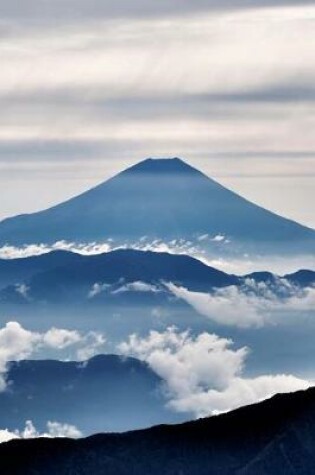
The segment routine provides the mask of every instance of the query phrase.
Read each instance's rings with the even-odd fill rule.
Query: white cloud
[[[76,354],[76,358],[81,361],[84,361],[94,356],[99,353],[104,349],[104,345],[106,344],[106,340],[105,336],[101,333],[93,331],[91,331],[86,334],[82,340],[83,345],[77,349]]]
[[[199,314],[203,315],[219,324],[235,326],[244,328],[254,326],[259,327],[267,323],[276,323],[275,317],[277,313],[304,311],[313,311],[315,307],[315,288],[313,287],[302,289],[291,284],[285,279],[278,278],[274,285],[269,285],[263,282],[257,283],[251,279],[246,279],[246,285],[241,287],[233,286],[217,289],[208,293],[191,291],[184,287],[177,286],[172,283],[165,284],[168,288],[176,297],[185,301],[195,309]]]
[[[157,252],[166,252],[172,254],[186,254],[198,259],[207,265],[216,268],[225,272],[241,275],[251,273],[259,269],[269,271],[281,275],[294,272],[299,269],[304,268],[315,268],[315,260],[314,256],[306,255],[290,256],[282,257],[269,255],[259,256],[253,256],[245,255],[241,258],[233,256],[233,253],[227,257],[225,253],[225,247],[220,251],[217,246],[226,246],[228,239],[219,239],[222,235],[210,236],[205,234],[196,237],[195,242],[183,239],[174,239],[167,241],[160,239],[151,239],[145,236],[135,241],[118,242],[110,238],[102,242],[90,242],[80,243],[61,240],[49,245],[43,243],[26,245],[21,247],[6,245],[0,247],[0,258],[5,259],[11,259],[23,257],[27,257],[47,253],[54,250],[63,250],[75,252],[84,255],[92,255],[104,253],[120,249],[131,248],[137,250]],[[212,242],[215,246],[215,258],[211,246]],[[96,282],[94,291],[98,291],[98,285]],[[91,291],[93,294],[93,287]]]
[[[4,327],[0,329],[0,391],[5,390],[7,385],[6,377],[7,363],[13,360],[18,361],[24,359],[37,352],[43,349],[50,349],[56,351],[66,350],[70,348],[74,357],[80,360],[84,360],[93,356],[102,350],[106,342],[105,336],[100,333],[91,331],[83,334],[75,330],[58,329],[54,327],[43,333],[30,331],[25,329],[17,322],[8,322]]]
[[[151,292],[156,293],[160,291],[160,290],[157,286],[140,281],[134,281],[136,282],[131,282],[124,285],[116,289],[111,292],[113,294],[117,294],[127,292]]]
[[[0,258],[7,259],[24,258],[44,254],[52,251],[59,250],[70,251],[79,253],[85,255],[101,254],[113,250],[112,240],[110,239],[101,243],[92,242],[86,243],[80,243],[65,241],[66,240],[57,241],[51,245],[49,245],[42,243],[36,243],[19,247],[7,245],[0,247]]]
[[[265,375],[254,378],[248,378],[236,377],[232,379],[227,387],[222,391],[211,389],[194,393],[182,398],[174,399],[170,401],[170,406],[176,410],[182,412],[191,411],[200,417],[227,411],[239,407],[261,401],[277,393],[284,393],[307,389],[312,384],[307,381],[288,374],[280,374],[278,375]]]
[[[203,235],[199,235],[197,238],[198,241],[205,241],[209,239],[209,234],[201,234]]]
[[[151,331],[147,337],[142,338],[136,334],[130,335],[128,341],[121,343],[118,348],[122,354],[136,357],[147,362],[150,366],[166,382],[170,408],[182,412],[192,412],[197,416],[202,416],[229,410],[242,405],[252,403],[268,397],[278,392],[289,392],[309,387],[309,382],[291,375],[264,375],[253,378],[247,378],[243,376],[244,368],[249,349],[245,347],[233,350],[233,343],[230,339],[221,338],[216,335],[204,332],[194,337],[188,331],[180,332],[174,327],[170,327],[164,332]]]
[[[109,284],[103,283],[105,284],[98,283],[94,283],[92,286],[92,287],[88,293],[88,298],[91,299],[103,292],[107,290],[107,289],[111,287]]]
[[[260,326],[264,324],[264,319],[257,307],[257,301],[259,305],[259,299],[250,297],[239,291],[238,287],[234,286],[230,286],[226,288],[219,289],[212,293],[194,292],[183,287],[177,286],[168,282],[167,287],[176,297],[184,300],[196,310],[199,314],[203,315],[220,324],[236,326],[245,328],[252,326]]]
[[[215,242],[220,242],[225,240],[225,236],[221,234],[218,234],[214,236],[211,240]]]
[[[23,284],[19,284],[15,286],[17,293],[18,293],[26,300],[30,299],[29,298],[28,294],[29,290],[29,287],[27,285]]]
[[[44,345],[50,346],[50,347],[58,349],[63,349],[67,347],[82,341],[82,337],[78,331],[73,330],[58,329],[54,327],[49,330],[43,335],[43,341]]]
[[[13,431],[9,431],[8,429],[0,429],[0,443],[6,442],[13,439],[30,439],[42,437],[48,438],[65,437],[74,438],[78,438],[82,436],[82,433],[74,425],[66,424],[54,421],[47,421],[47,432],[42,433],[38,431],[33,424],[31,420],[27,420],[25,424],[25,428],[21,431],[17,430]]]
[[[245,254],[241,257],[229,256],[218,253],[216,257],[198,252],[200,253],[195,255],[206,264],[230,274],[245,275],[260,270],[268,271],[280,275],[292,273],[300,269],[311,269],[315,268],[315,256],[300,254],[293,256],[261,255],[254,255],[256,256]]]
[[[7,429],[0,429],[0,443],[6,442],[13,439],[17,439],[19,438],[17,434],[14,432],[12,432]]]
[[[54,421],[48,421],[47,425],[48,433],[51,437],[61,437],[78,438],[82,436],[82,433],[73,425],[58,422]]]
[[[149,292],[156,293],[161,291],[159,287],[145,282],[139,281],[133,281],[135,282],[130,282],[122,285],[116,288],[110,284],[104,283],[94,283],[88,293],[88,299],[92,299],[103,292],[108,291],[113,295],[128,292]]]
[[[7,362],[11,360],[20,360],[29,356],[39,344],[42,336],[38,333],[25,330],[18,322],[8,322],[4,327],[0,329],[0,391],[4,390],[6,386],[5,374]]]

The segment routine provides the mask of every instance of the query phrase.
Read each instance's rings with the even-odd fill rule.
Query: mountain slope
[[[222,186],[176,157],[175,159],[148,159],[124,171],[113,178],[90,190],[68,201],[41,212],[7,219],[0,223],[0,244],[10,243],[18,245],[37,242],[51,243],[63,239],[74,241],[98,241],[110,238],[124,241],[143,237],[167,239],[177,238],[192,239],[205,233],[214,236],[220,233],[226,235],[233,243],[246,244],[254,244],[262,250],[266,247],[280,244],[279,248],[298,249],[301,244],[315,250],[315,232],[292,221],[280,217],[253,204]]]
[[[69,475],[73,473],[77,475],[136,475],[140,474],[155,475],[279,475],[309,475],[314,473],[315,455],[315,389],[310,389],[306,391],[276,396],[269,400],[222,415],[174,426],[160,426],[142,431],[119,434],[105,434],[75,441],[70,439],[12,441],[0,446],[0,471],[12,475],[53,475]]]
[[[44,272],[53,268],[71,265],[81,261],[81,255],[76,253],[59,250],[43,254],[20,258],[10,259],[0,259],[0,288],[10,284],[28,281],[33,275]]]

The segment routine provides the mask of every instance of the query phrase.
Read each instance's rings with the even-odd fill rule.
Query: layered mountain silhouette
[[[150,429],[122,434],[102,434],[79,440],[63,439],[45,439],[12,441],[0,445],[0,473],[15,475],[67,475],[71,474],[82,475],[132,475],[136,474],[159,475],[279,475],[310,475],[314,473],[315,457],[315,389],[290,394],[278,395],[266,401],[222,415],[174,426],[158,426]]]
[[[106,253],[94,255],[82,255],[67,251],[55,251],[38,256],[8,260],[0,260],[0,303],[63,302],[73,302],[84,301],[90,304],[114,301],[121,303],[142,302],[156,303],[167,299],[169,292],[166,284],[171,283],[184,287],[192,291],[208,292],[212,290],[234,285],[246,290],[248,279],[258,284],[264,282],[276,294],[280,286],[283,294],[280,277],[268,272],[258,272],[242,276],[228,274],[205,264],[191,256],[127,249],[122,249]],[[292,274],[288,274],[282,277],[287,282],[301,289],[315,285],[315,272],[308,270],[302,270]]]
[[[49,253],[25,258],[9,259],[0,259],[0,284],[3,286],[10,283],[40,281],[48,285],[67,282],[76,283],[86,283],[90,284],[95,282],[110,283],[115,283],[121,280],[128,282],[141,281],[154,283],[162,280],[178,282],[192,286],[219,286],[231,285],[237,281],[235,277],[209,266],[190,256],[156,252],[127,249],[119,249],[108,253],[89,255],[84,255],[67,251],[53,251]]]
[[[85,435],[103,431],[120,431],[146,427],[163,422],[176,422],[184,419],[166,408],[166,399],[163,395],[163,382],[145,363],[133,358],[110,355],[99,355],[85,362],[46,360],[27,360],[9,363],[6,377],[8,384],[6,391],[0,392],[0,428],[6,428],[10,430],[23,429],[26,421],[31,420],[39,431],[44,431],[47,421],[60,421],[75,425]]]
[[[102,241],[110,238],[119,241],[127,241],[139,239],[144,236],[154,239],[195,239],[201,235],[215,236],[219,234],[226,236],[232,245],[243,245],[261,252],[265,250],[297,251],[310,252],[315,249],[315,231],[272,213],[248,201],[209,178],[180,159],[147,159],[126,170],[96,187],[72,199],[46,210],[28,215],[22,215],[4,220],[0,224],[0,245],[9,244],[20,245],[32,243],[50,243],[60,240],[81,241]]]

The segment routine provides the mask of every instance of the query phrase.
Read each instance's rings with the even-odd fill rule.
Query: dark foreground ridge
[[[102,434],[79,440],[61,439],[42,439],[14,441],[0,445],[0,473],[8,475],[108,475],[213,475],[310,475],[314,473],[315,459],[315,388],[290,394],[278,395],[261,403],[239,409],[230,413],[179,425],[169,426],[158,426],[150,429],[122,434]]]

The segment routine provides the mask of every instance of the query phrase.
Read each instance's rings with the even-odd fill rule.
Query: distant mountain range
[[[148,297],[155,300],[164,299],[169,293],[166,283],[171,283],[182,286],[192,291],[209,292],[216,289],[234,285],[245,289],[249,279],[256,283],[265,282],[276,294],[280,277],[268,272],[257,272],[243,276],[230,275],[207,265],[189,256],[138,250],[122,249],[106,253],[86,256],[66,251],[55,251],[38,256],[8,260],[0,259],[0,303],[65,302],[74,302],[83,301],[90,304],[95,303],[101,303],[104,298],[106,302],[133,298],[142,300]],[[315,285],[315,272],[308,270],[301,270],[293,274],[289,274],[282,277],[289,283],[300,288],[304,288]]]
[[[152,239],[188,239],[194,242],[201,236],[209,236],[209,240],[202,241],[199,245],[209,250],[214,244],[212,239],[219,235],[226,237],[225,246],[227,250],[231,247],[242,255],[245,249],[256,252],[302,252],[306,253],[315,251],[315,231],[290,220],[283,218],[252,203],[214,181],[178,158],[172,159],[147,159],[126,170],[96,187],[78,196],[44,211],[6,219],[0,223],[0,245],[8,244],[19,245],[34,243],[51,243],[61,240],[81,242],[102,241],[110,238],[117,242],[128,242],[146,237]]]
[[[185,418],[165,408],[167,399],[163,395],[163,381],[151,370],[147,364],[136,359],[111,355],[100,355],[84,362],[67,362],[52,360],[27,360],[9,363],[7,376],[8,388],[0,393],[0,429],[6,428],[10,430],[23,429],[26,421],[30,419],[39,431],[44,432],[48,420],[75,425],[85,436],[100,431],[122,431],[146,427],[167,421],[177,422]]]
[[[150,429],[122,434],[102,434],[79,440],[63,439],[45,439],[12,441],[0,445],[0,470],[2,474],[19,475],[91,475],[163,475],[288,475],[310,475],[314,473],[315,459],[315,388],[306,391],[276,396],[261,403],[239,409],[229,413],[179,425],[154,427]]]

